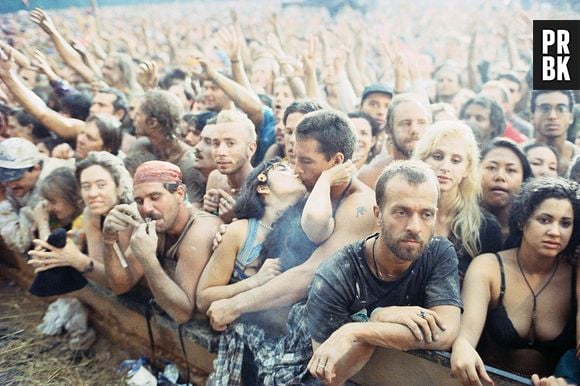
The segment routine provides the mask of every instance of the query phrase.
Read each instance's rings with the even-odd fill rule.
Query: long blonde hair
[[[458,194],[452,204],[451,211],[454,215],[451,224],[451,232],[457,238],[468,253],[473,257],[477,256],[481,250],[479,235],[479,230],[482,222],[480,209],[478,204],[481,191],[481,179],[479,169],[479,150],[477,142],[470,127],[459,121],[441,121],[431,125],[414,149],[413,158],[423,161],[429,157],[442,142],[451,139],[461,139],[464,143],[463,149],[465,150],[468,162],[467,175],[460,183],[458,187]]]

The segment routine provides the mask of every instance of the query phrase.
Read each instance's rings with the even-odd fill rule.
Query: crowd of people
[[[567,90],[534,90],[531,69],[532,19],[568,18],[574,10],[533,3],[524,11],[517,2],[483,2],[477,5],[449,1],[434,5],[398,1],[385,8],[369,7],[363,12],[346,7],[332,16],[324,8],[219,2],[45,11],[38,9],[0,17],[0,234],[4,245],[25,257],[36,273],[67,266],[118,295],[138,291],[180,325],[200,313],[220,335],[219,348],[208,385],[344,384],[366,365],[377,347],[451,351],[451,373],[465,385],[493,383],[483,365],[487,364],[532,378],[533,385],[559,385],[580,382],[577,264],[580,253],[580,142],[578,92]],[[56,228],[68,229],[66,244],[62,248],[46,242]]]

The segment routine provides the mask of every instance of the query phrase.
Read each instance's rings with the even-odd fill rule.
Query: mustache
[[[422,243],[424,243],[424,239],[418,234],[410,232],[407,232],[406,234],[398,238],[397,241],[416,241]]]
[[[151,221],[158,220],[162,218],[162,215],[153,213],[147,213],[144,217],[144,219],[146,222],[148,218]]]

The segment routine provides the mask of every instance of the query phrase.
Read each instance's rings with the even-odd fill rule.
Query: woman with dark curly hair
[[[494,254],[483,254],[474,259],[466,274],[462,294],[464,308],[459,335],[452,347],[451,365],[453,373],[465,384],[472,384],[478,380],[491,381],[484,367],[484,363],[529,376],[533,375],[534,385],[539,382],[538,374],[543,377],[552,374],[557,361],[567,350],[576,347],[576,283],[577,269],[572,257],[580,239],[580,187],[577,183],[556,177],[539,177],[531,180],[522,187],[512,206],[510,228],[514,240],[518,240],[517,247]]]
[[[202,275],[198,286],[197,305],[199,311],[205,313],[213,301],[232,297],[241,292],[249,290],[264,283],[280,273],[279,259],[259,259],[262,244],[268,234],[274,229],[276,221],[287,209],[305,196],[306,188],[288,165],[277,157],[260,164],[246,177],[242,191],[234,207],[235,217],[239,219],[228,226],[227,232],[223,236],[223,240],[215,250]]]

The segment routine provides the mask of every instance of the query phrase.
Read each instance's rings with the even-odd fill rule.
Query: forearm
[[[259,311],[291,305],[303,299],[307,296],[307,290],[313,276],[314,270],[308,269],[298,266],[282,273],[263,285],[237,295],[233,297],[240,313],[246,313]]]
[[[139,280],[141,276],[136,273],[131,264],[124,268],[114,249],[114,244],[106,243],[104,245],[103,256],[104,268],[106,275],[108,284],[113,292],[117,294],[122,294],[127,292],[134,287]]]
[[[244,62],[239,58],[230,58],[231,63],[232,75],[234,81],[243,87],[249,90],[252,90],[251,85],[244,67]]]
[[[247,89],[241,85],[221,74],[217,73],[214,78],[214,80],[218,85],[232,100],[238,108],[245,112],[252,121],[256,124],[255,119],[259,116],[261,120],[262,112],[262,105],[257,95],[252,91]]]
[[[191,319],[191,316],[195,307],[195,294],[192,299],[177,283],[173,281],[163,269],[154,255],[153,259],[149,258],[142,263],[145,276],[156,303],[178,323],[184,323]]]
[[[75,138],[78,133],[76,128],[72,123],[73,119],[69,119],[50,109],[44,102],[44,101],[22,83],[18,76],[11,71],[8,75],[2,77],[2,79],[20,105],[29,113],[42,123],[46,127],[59,136],[66,139]]]
[[[94,79],[95,75],[90,68],[85,65],[80,54],[70,45],[58,31],[51,31],[49,35],[61,57],[66,64],[82,76],[85,81],[90,82]]]
[[[337,75],[337,83],[335,88],[339,101],[341,111],[351,111],[357,103],[357,98],[353,87],[348,78],[347,74],[343,71]]]
[[[364,89],[364,84],[361,77],[359,69],[357,65],[355,56],[352,54],[348,54],[347,57],[346,67],[348,78],[351,84],[353,89],[356,94],[361,95]]]
[[[306,97],[316,100],[320,99],[317,78],[316,80],[316,75],[315,70],[311,71],[305,71],[304,78],[304,82]]]
[[[318,244],[326,240],[332,233],[334,229],[334,220],[332,216],[332,203],[330,199],[330,183],[324,180],[324,178],[319,178],[306,202],[301,219],[301,225],[304,231],[310,240]]]
[[[418,349],[431,350],[449,350],[456,336],[455,331],[448,330],[442,331],[438,334],[438,339],[428,343],[424,340],[418,340],[407,326],[395,323],[369,322],[367,323],[350,323],[341,327],[347,333],[351,335],[355,341],[386,348],[402,350],[414,350]]]
[[[22,68],[29,68],[31,65],[30,61],[27,56],[15,48],[11,46],[5,42],[1,40],[0,41],[0,48],[1,48],[7,52],[11,51],[11,54],[15,61],[18,66]]]
[[[202,313],[206,313],[212,303],[218,300],[231,298],[239,294],[250,290],[256,287],[254,281],[251,277],[232,284],[205,288],[197,294],[196,302],[197,302],[198,311]]]

